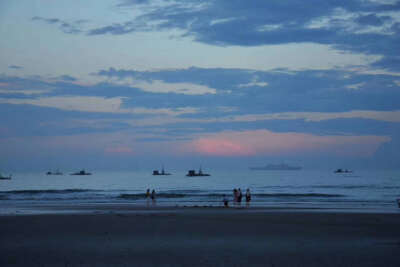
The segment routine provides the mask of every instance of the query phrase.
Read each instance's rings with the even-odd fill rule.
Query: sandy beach
[[[93,212],[68,214],[17,215],[0,216],[0,266],[7,266],[400,266],[400,214],[376,214],[274,210],[257,210],[213,208],[182,208],[144,209],[130,210],[125,207],[97,213]]]

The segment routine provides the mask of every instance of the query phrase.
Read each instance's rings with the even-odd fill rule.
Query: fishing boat
[[[280,164],[269,164],[264,166],[256,167],[251,167],[248,169],[253,170],[265,170],[269,171],[284,170],[300,170],[303,168],[299,166],[291,166],[287,164],[283,163]]]
[[[162,168],[161,172],[158,170],[153,170],[153,175],[157,175],[155,176],[160,175],[171,175],[171,173],[169,173],[165,172],[163,165]]]
[[[55,172],[50,171],[46,172],[46,175],[63,175],[63,173],[58,170],[54,171]]]
[[[338,168],[340,169],[335,170],[334,173],[352,173],[353,171],[347,169],[343,169],[345,170]]]
[[[197,174],[195,170],[189,170],[186,176],[189,177],[207,176],[212,176],[209,174],[203,173],[201,168],[200,166],[198,173],[197,171]]]
[[[11,180],[12,176],[11,174],[8,176],[3,176],[0,172],[0,180]]]

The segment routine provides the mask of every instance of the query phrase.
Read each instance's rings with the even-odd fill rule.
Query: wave
[[[314,188],[331,188],[348,189],[400,189],[400,186],[388,186],[376,185],[372,184],[370,185],[327,185],[313,186],[310,187]]]
[[[64,194],[73,193],[90,192],[94,192],[99,190],[80,189],[71,189],[57,190],[49,189],[47,190],[18,190],[4,191],[0,191],[0,193],[5,194],[31,194],[29,195],[36,194]]]
[[[145,199],[146,197],[145,193],[132,193],[128,192],[124,193],[120,192],[116,194],[109,194],[110,192],[119,192],[115,190],[102,190],[80,189],[74,188],[76,189],[68,189],[58,190],[54,189],[40,190],[22,190],[0,191],[0,200],[2,200],[16,197],[25,199],[32,198],[37,199],[35,198],[43,199],[47,198],[52,199],[75,199],[77,196],[80,200],[84,198],[91,199],[101,198],[120,199],[127,199],[134,200]],[[233,195],[230,191],[209,192],[198,190],[169,190],[156,193],[156,198],[172,199],[183,198],[212,198],[210,199],[222,198],[225,196],[229,197]],[[289,198],[302,197],[309,197],[326,198],[343,197],[346,195],[339,194],[317,193],[252,193],[252,197],[266,198],[291,197]],[[83,194],[88,193],[90,194]]]
[[[167,193],[160,193],[156,194],[157,199],[158,198],[183,198],[190,195],[185,194]],[[139,194],[121,194],[117,197],[119,198],[126,199],[142,199],[146,198],[146,194],[141,193]]]
[[[121,194],[116,198],[129,199],[141,199],[146,197],[146,194]]]
[[[253,197],[343,197],[346,195],[336,194],[313,193],[261,193],[252,194]],[[216,193],[204,194],[192,194],[162,193],[156,194],[156,198],[176,198],[195,197],[206,198],[204,197],[213,198],[221,198],[224,196],[230,196],[231,194]],[[142,193],[138,194],[120,194],[117,198],[128,199],[142,199],[146,198],[146,195]]]
[[[190,193],[195,193],[208,192],[204,190],[194,189],[171,189],[173,190],[169,190],[162,192],[165,193],[173,193],[178,194],[187,193],[185,194]]]
[[[336,194],[335,194],[315,193],[253,193],[252,196],[259,197],[343,197],[346,195]],[[227,194],[211,193],[213,194],[208,194],[203,196],[212,197],[221,197],[225,195],[228,196],[232,195],[231,194]]]
[[[285,185],[283,186],[263,186],[259,188],[280,189],[305,189],[309,188],[320,189],[400,189],[400,186],[395,186],[377,185],[373,184],[365,185],[348,185],[342,184],[344,185],[324,185],[296,186]]]
[[[253,194],[253,196],[266,197],[343,197],[346,195],[338,194],[334,194],[316,193],[261,193],[259,194]]]

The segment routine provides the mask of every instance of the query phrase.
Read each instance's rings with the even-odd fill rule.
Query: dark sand
[[[231,266],[400,266],[400,214],[376,214],[316,212],[273,210],[246,210],[215,208],[170,208],[147,211],[140,210],[127,212],[126,207],[113,212],[103,212],[99,214],[71,214],[0,216],[0,266]]]

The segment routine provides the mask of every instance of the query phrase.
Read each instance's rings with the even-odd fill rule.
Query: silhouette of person
[[[151,195],[152,203],[155,204],[156,197],[156,193],[154,189],[153,189],[151,193]]]
[[[147,199],[150,198],[150,189],[147,189],[146,192],[146,197]]]
[[[233,191],[233,200],[234,204],[236,204],[238,200],[238,192],[236,188],[234,188]]]
[[[250,190],[251,189],[247,188],[245,197],[246,199],[246,205],[249,206],[251,199],[251,195]]]
[[[146,196],[146,201],[147,207],[149,205],[150,195],[150,189],[147,189],[146,191],[145,198]]]
[[[240,187],[238,190],[238,196],[237,200],[240,206],[242,199],[243,195],[242,194]]]
[[[223,198],[224,207],[229,207],[229,203],[228,199],[225,195],[224,193]]]

